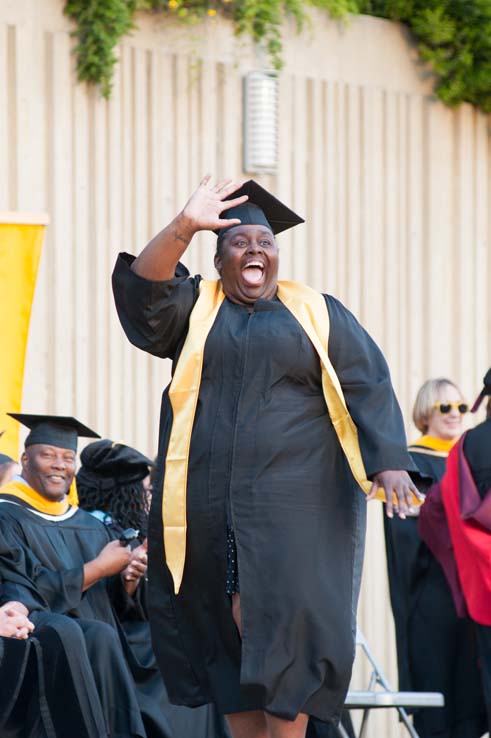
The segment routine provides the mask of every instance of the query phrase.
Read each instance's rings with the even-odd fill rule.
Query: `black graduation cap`
[[[237,190],[228,196],[225,200],[230,200],[248,194],[248,201],[241,205],[233,207],[223,212],[222,217],[227,218],[239,218],[244,225],[265,225],[275,234],[279,233],[304,222],[304,219],[287,207],[254,180],[248,180]],[[220,238],[229,228],[235,226],[230,226],[215,231]]]
[[[15,413],[6,413],[11,417],[30,429],[31,429],[25,441],[25,447],[36,444],[45,444],[76,451],[77,449],[77,441],[79,436],[85,437],[100,438],[98,434],[74,418],[69,416],[39,415]]]
[[[491,369],[489,369],[484,377],[483,382],[483,388],[480,393],[471,409],[471,412],[476,412],[480,406],[485,396],[491,396]]]
[[[149,473],[149,467],[153,467],[154,463],[147,457],[135,449],[122,443],[118,443],[108,439],[105,439],[88,444],[82,451],[80,458],[82,465],[77,475],[77,479],[89,480],[95,477],[110,479],[127,484],[144,479]]]

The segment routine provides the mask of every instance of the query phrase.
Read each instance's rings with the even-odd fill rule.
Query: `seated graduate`
[[[81,465],[76,477],[79,505],[103,522],[115,535],[121,535],[125,529],[134,529],[139,532],[138,539],[143,543],[146,539],[151,492],[150,473],[155,465],[149,458],[130,446],[107,439],[103,439],[88,444],[80,454]],[[212,704],[195,709],[171,705],[166,693],[162,693],[162,682],[151,645],[149,625],[146,614],[146,588],[143,581],[138,589],[139,601],[142,607],[143,617],[137,620],[130,612],[127,619],[122,613],[120,619],[127,638],[140,661],[154,668],[157,685],[154,691],[160,696],[155,706],[165,712],[176,736],[191,736],[195,738],[220,738],[227,734],[223,718]],[[127,580],[138,576],[138,562],[132,562],[125,573]],[[146,552],[141,557],[146,562]]]
[[[88,444],[80,454],[81,465],[76,476],[78,498],[80,507],[88,511],[119,535],[126,529],[131,528],[138,530],[138,539],[142,544],[146,536],[147,525],[151,494],[150,471],[154,465],[153,461],[137,450],[125,444],[107,439],[102,439]]]
[[[82,650],[90,665],[96,685],[105,725],[104,735],[122,738],[168,738],[171,734],[165,716],[154,709],[152,697],[148,692],[148,671],[133,652],[120,625],[114,602],[122,603],[126,613],[130,610],[139,581],[147,569],[141,560],[142,546],[132,549],[121,544],[102,523],[86,512],[68,503],[67,495],[74,476],[78,436],[99,437],[95,433],[71,417],[11,414],[30,429],[21,459],[22,474],[0,489],[0,575],[3,582],[0,601],[15,600],[25,605],[36,628],[52,625],[60,635],[73,670],[73,678],[77,683],[77,669]],[[131,579],[123,577],[131,564]],[[63,737],[73,734],[69,729]]]
[[[89,661],[84,654],[82,633],[75,626],[70,634],[71,653],[66,653],[63,635],[55,625],[45,625],[35,629],[33,623],[29,620],[27,608],[19,602],[8,602],[0,608],[0,734],[5,738],[71,738],[99,738],[106,735],[106,729],[95,682]],[[76,652],[77,661],[74,669],[73,656]]]

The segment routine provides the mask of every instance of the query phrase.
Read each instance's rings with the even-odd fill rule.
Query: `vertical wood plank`
[[[403,409],[408,426],[412,407],[417,391],[425,378],[425,359],[422,339],[426,319],[425,310],[425,299],[422,276],[424,267],[423,252],[423,214],[426,204],[423,187],[423,170],[424,166],[423,155],[423,111],[421,99],[413,94],[409,100],[407,119],[408,120],[406,145],[408,161],[407,224],[408,253],[407,268],[408,299],[407,304],[407,343],[409,350],[407,361],[407,375],[408,401]],[[415,437],[416,429],[411,425],[411,435]]]
[[[293,83],[293,96],[292,100],[293,126],[292,144],[294,152],[292,170],[292,199],[289,205],[295,212],[309,216],[307,206],[308,167],[305,143],[308,137],[307,116],[307,84],[304,78],[295,76]],[[306,228],[295,228],[291,230],[292,248],[292,263],[293,273],[292,278],[297,281],[307,282],[307,263],[309,256],[306,248],[305,239],[310,240],[312,232],[312,225],[309,221]]]
[[[73,364],[75,321],[72,297],[67,295],[72,269],[72,201],[71,188],[73,180],[73,173],[71,167],[71,103],[72,89],[69,64],[70,52],[69,40],[65,33],[54,33],[52,41],[52,67],[51,71],[53,95],[51,100],[53,120],[51,151],[52,151],[52,221],[50,227],[53,252],[53,272],[50,276],[52,295],[51,301],[54,346],[57,350],[50,353],[50,361],[53,367],[52,374],[54,383],[49,401],[53,413],[71,414],[74,394],[73,389],[74,368]]]

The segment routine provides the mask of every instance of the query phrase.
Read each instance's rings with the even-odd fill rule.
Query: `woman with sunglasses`
[[[486,730],[485,711],[477,662],[472,622],[457,617],[450,592],[442,568],[418,534],[417,512],[405,519],[384,517],[384,523],[391,602],[396,628],[399,686],[400,690],[433,691],[444,693],[445,707],[441,709],[422,709],[414,713],[414,725],[421,738],[479,738]],[[444,475],[448,453],[463,432],[465,415],[469,409],[458,386],[449,379],[439,378],[426,381],[418,392],[413,411],[413,423],[422,434],[408,449],[421,472],[433,484]]]

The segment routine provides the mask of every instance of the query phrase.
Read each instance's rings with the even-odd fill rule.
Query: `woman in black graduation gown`
[[[121,536],[125,529],[133,529],[138,532],[138,540],[142,544],[146,537],[151,490],[150,485],[150,470],[154,465],[152,461],[134,448],[108,439],[104,439],[88,444],[80,454],[82,464],[77,474],[77,488],[80,506],[106,525],[115,536]],[[173,736],[177,738],[189,736],[193,738],[222,738],[226,735],[223,719],[212,705],[193,710],[169,704],[162,693],[160,675],[156,668],[155,658],[151,646],[146,603],[146,588],[143,581],[138,590],[139,611],[135,614],[130,612],[126,618],[124,614],[124,607],[120,606],[120,621],[133,652],[137,654],[139,662],[155,672],[156,689],[149,680],[149,692],[159,696],[159,707],[165,714],[170,724]],[[131,563],[127,576],[131,576]]]
[[[414,713],[414,726],[421,738],[479,738],[485,730],[484,711],[474,633],[471,622],[457,617],[449,588],[441,566],[418,534],[418,517],[414,514],[404,520],[384,518],[390,593],[396,629],[399,682],[400,690],[435,691],[443,693],[446,705],[441,709],[422,709]],[[409,450],[422,475],[433,483],[441,479],[444,474],[448,453],[463,431],[463,418],[468,409],[459,388],[448,379],[439,378],[426,381],[418,392],[413,413],[414,424],[424,434],[409,446]]]
[[[364,544],[366,501],[352,475],[326,406],[327,394],[336,380],[326,378],[326,347],[355,426],[366,477],[389,491],[389,512],[395,491],[403,515],[416,491],[406,471],[390,471],[414,468],[406,450],[402,420],[383,355],[347,309],[331,296],[319,297],[321,319],[315,325],[329,324],[328,345],[317,344],[316,333],[307,335],[309,304],[298,320],[279,296],[309,289],[292,283],[278,283],[278,248],[274,235],[302,220],[255,183],[212,185],[206,176],[181,213],[148,244],[138,259],[121,254],[112,279],[119,317],[130,341],[147,352],[174,360],[174,385],[163,396],[157,475],[149,524],[150,616],[154,646],[172,702],[194,706],[213,701],[228,718],[234,738],[303,737],[309,713],[326,721],[338,721],[350,678],[354,651],[355,620]],[[222,285],[191,278],[179,260],[197,231],[212,230],[219,232],[215,263]],[[176,510],[187,519],[185,565],[182,575],[182,532],[186,526],[173,523]],[[177,449],[184,438],[174,429],[187,427],[184,450]]]

